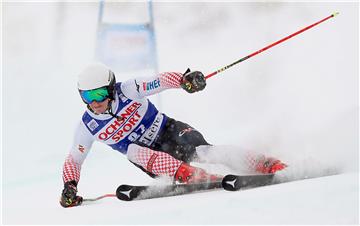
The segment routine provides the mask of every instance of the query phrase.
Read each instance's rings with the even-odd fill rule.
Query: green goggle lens
[[[98,102],[102,102],[103,101],[107,98],[109,97],[108,89],[105,87],[100,88],[91,90],[80,91],[80,94],[82,98],[85,102],[85,103],[90,104],[94,101]]]

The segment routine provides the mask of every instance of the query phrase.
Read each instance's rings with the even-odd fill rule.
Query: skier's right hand
[[[81,205],[83,199],[81,196],[77,196],[77,183],[74,181],[69,181],[64,184],[64,189],[63,189],[60,201],[61,206],[65,207],[64,208],[76,206]]]

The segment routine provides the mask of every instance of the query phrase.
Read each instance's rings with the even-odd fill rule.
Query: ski
[[[126,201],[149,199],[172,196],[181,195],[187,194],[195,192],[222,188],[228,191],[237,191],[243,188],[257,187],[271,184],[273,182],[274,174],[250,175],[234,175],[230,174],[225,176],[221,179],[219,181],[189,184],[182,184],[160,185],[159,186],[153,185],[147,186],[125,185],[127,184],[121,185],[117,188],[116,193],[117,198],[121,200]]]
[[[237,191],[243,188],[246,188],[263,186],[271,184],[274,182],[274,174],[270,174],[252,175],[234,175],[230,174],[225,176],[224,176],[222,180],[222,188],[228,191]]]
[[[129,185],[124,184],[119,186],[116,191],[116,195],[118,199],[125,201],[130,201],[135,199],[139,200],[173,196],[186,194],[198,191],[209,190],[218,188],[222,188],[222,180],[206,183],[182,184],[160,185],[141,186]]]

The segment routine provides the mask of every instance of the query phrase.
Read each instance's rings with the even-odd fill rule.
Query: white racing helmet
[[[105,65],[101,63],[95,63],[88,65],[78,76],[78,89],[82,98],[83,98],[82,94],[82,90],[83,91],[93,90],[105,87],[107,88],[109,96],[110,99],[114,99],[114,88],[116,81],[114,73]]]

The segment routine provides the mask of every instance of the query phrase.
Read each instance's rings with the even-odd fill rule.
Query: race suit
[[[201,133],[185,123],[175,120],[158,111],[156,108],[146,97],[170,88],[180,88],[182,77],[182,73],[171,72],[167,72],[148,78],[137,78],[115,84],[115,92],[114,99],[111,103],[111,111],[113,115],[107,113],[101,114],[96,114],[89,109],[86,110],[76,130],[73,144],[65,161],[63,169],[63,179],[64,183],[73,180],[79,182],[81,167],[94,141],[99,141],[108,145],[113,149],[126,155],[129,160],[151,176],[165,175],[173,177],[182,162],[190,162],[196,155],[196,147],[200,145],[208,145]]]

